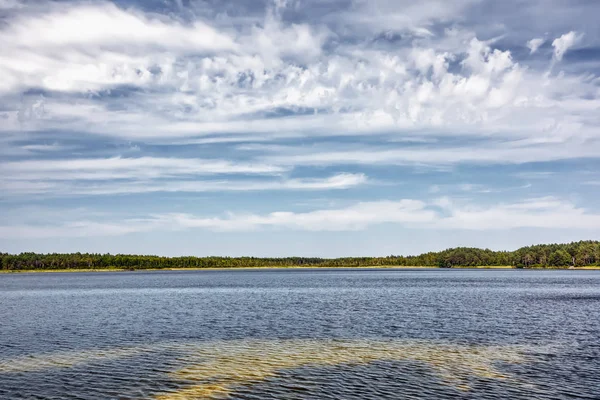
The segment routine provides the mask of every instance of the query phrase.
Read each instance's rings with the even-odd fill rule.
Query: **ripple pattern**
[[[506,399],[600,399],[600,273],[593,271],[359,271],[214,271],[0,276],[0,399],[165,400],[202,399]]]

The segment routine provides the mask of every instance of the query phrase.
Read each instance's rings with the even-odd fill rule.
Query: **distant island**
[[[566,244],[546,244],[523,247],[514,251],[494,251],[487,249],[460,247],[413,256],[402,256],[392,255],[384,257],[350,257],[329,259],[325,258],[301,257],[271,258],[247,257],[195,257],[191,256],[173,257],[142,255],[76,253],[64,254],[40,254],[28,252],[17,254],[0,253],[0,265],[2,271],[104,270],[173,269],[243,268],[278,267],[435,267],[444,268],[474,267],[485,268],[501,267],[512,268],[600,268],[600,241],[580,241]]]

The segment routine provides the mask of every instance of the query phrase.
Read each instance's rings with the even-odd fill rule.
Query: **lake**
[[[247,399],[453,399],[600,399],[600,271],[417,269],[413,270],[277,269],[269,270],[230,270],[23,274],[0,274],[0,399],[191,399],[214,398]]]

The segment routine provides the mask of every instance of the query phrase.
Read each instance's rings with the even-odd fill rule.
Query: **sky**
[[[0,251],[133,253],[166,255],[283,256],[368,256],[407,255],[459,246],[509,250],[530,244],[600,239],[600,25],[598,0],[393,0],[181,0],[51,1],[0,0]]]

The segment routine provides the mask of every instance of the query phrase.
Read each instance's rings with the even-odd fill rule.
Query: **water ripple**
[[[463,271],[341,271],[187,272],[183,273],[95,274],[0,276],[0,399],[135,399],[170,400],[216,398],[245,399],[483,399],[598,399],[600,383],[600,318],[597,295],[600,291],[600,274],[595,272]]]

